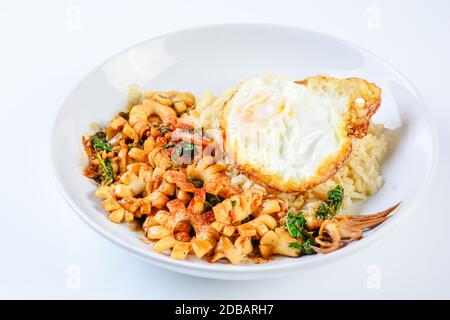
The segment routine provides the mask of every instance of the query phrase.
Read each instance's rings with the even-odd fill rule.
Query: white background
[[[0,185],[0,298],[84,298],[187,299],[338,298],[450,298],[450,213],[448,204],[450,173],[450,120],[449,102],[450,86],[450,44],[450,1],[282,1],[197,1],[11,1],[1,0],[0,5],[0,153],[1,180]],[[226,22],[271,22],[321,31],[356,43],[379,55],[400,70],[418,89],[436,119],[440,138],[440,162],[430,188],[417,208],[385,237],[353,255],[323,266],[302,270],[290,277],[267,281],[224,281],[196,278],[159,269],[118,248],[89,229],[68,207],[57,190],[51,171],[49,151],[49,137],[53,119],[64,98],[85,74],[118,51],[157,35],[189,27]]]

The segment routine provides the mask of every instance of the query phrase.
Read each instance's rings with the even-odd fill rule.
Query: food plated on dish
[[[387,219],[397,205],[373,215],[347,215],[343,213],[356,201],[361,201],[377,192],[383,183],[380,168],[388,146],[383,124],[372,124],[371,118],[381,105],[381,88],[360,78],[339,79],[326,76],[314,76],[301,81],[295,81],[276,76],[258,76],[241,82],[219,97],[207,93],[197,97],[188,92],[170,91],[166,92],[154,91],[143,92],[135,86],[131,86],[127,106],[103,127],[98,127],[94,133],[83,136],[82,142],[89,161],[83,174],[100,184],[95,193],[113,223],[139,223],[147,239],[154,241],[154,251],[168,254],[175,259],[185,259],[190,253],[209,262],[227,261],[236,264],[267,261],[279,255],[292,257],[333,252],[348,243],[361,238],[364,230],[375,227]]]
[[[137,44],[112,57],[94,69],[68,94],[54,120],[50,146],[52,166],[56,183],[64,198],[79,218],[97,233],[121,248],[159,267],[178,272],[202,277],[242,280],[278,277],[323,264],[356,252],[382,238],[405,218],[420,201],[436,167],[438,143],[436,132],[429,110],[411,83],[381,59],[363,49],[331,36],[290,27],[259,24],[234,24],[209,26],[179,31]],[[210,264],[209,254],[200,259],[191,253],[183,260],[172,259],[170,249],[161,254],[154,251],[152,242],[140,232],[131,232],[142,219],[135,216],[132,223],[112,223],[101,204],[105,200],[94,197],[99,184],[81,174],[87,163],[80,139],[83,134],[90,136],[100,130],[91,128],[90,123],[100,124],[104,132],[115,114],[128,110],[126,99],[130,84],[140,84],[143,90],[190,90],[195,96],[195,106],[190,107],[181,118],[197,119],[201,123],[211,123],[210,127],[222,128],[216,105],[228,95],[221,94],[225,88],[237,88],[240,81],[255,75],[262,75],[272,71],[296,81],[317,74],[333,75],[340,78],[353,77],[368,79],[382,89],[383,102],[372,118],[373,123],[364,139],[352,138],[352,154],[333,177],[305,192],[280,192],[264,187],[268,193],[286,198],[297,211],[308,212],[308,203],[327,199],[327,193],[339,184],[344,188],[344,198],[339,214],[344,215],[352,213],[360,214],[377,212],[401,201],[401,207],[378,227],[364,231],[364,239],[347,244],[344,249],[327,254],[300,254],[300,259],[274,254],[268,263],[244,263],[248,258],[243,258],[239,264],[230,264],[226,258]],[[240,174],[239,168],[232,166],[232,184],[248,188],[259,176],[247,180],[250,171]],[[257,238],[252,244],[254,250],[260,250]],[[277,228],[285,226],[281,219],[277,219]],[[220,45],[210,45],[216,41],[220,33]],[[201,94],[208,90],[214,92],[217,98],[210,94]],[[216,137],[214,130],[205,130],[210,135]],[[276,166],[266,169],[280,172]],[[111,157],[112,167],[116,160]],[[320,229],[312,233],[317,236]]]

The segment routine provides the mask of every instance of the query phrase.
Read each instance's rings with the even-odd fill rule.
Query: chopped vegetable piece
[[[120,112],[119,115],[123,118],[128,121],[129,119],[129,112]]]
[[[202,188],[204,184],[205,183],[201,180],[192,179],[188,179],[188,181],[192,183],[197,188]]]
[[[92,142],[95,149],[95,150],[99,151],[101,150],[110,152],[113,151],[113,147],[110,145],[108,141],[106,141],[106,136],[104,132],[103,131],[99,131],[92,136]]]
[[[110,161],[108,157],[104,162],[99,153],[97,151],[96,156],[99,162],[100,172],[101,172],[100,179],[103,185],[111,185],[114,180],[114,174],[112,166]]]
[[[164,136],[166,133],[170,132],[170,128],[165,126],[162,126],[160,129],[161,134]]]
[[[315,243],[314,236],[309,232],[304,227],[306,220],[301,213],[294,215],[289,211],[286,217],[286,227],[291,236],[298,239],[302,241],[302,243],[293,242],[288,245],[292,248],[299,249],[305,254],[311,254],[315,253],[312,248]]]
[[[344,195],[344,190],[342,186],[338,185],[336,187],[328,192],[328,199],[321,204],[317,213],[316,217],[323,220],[331,218],[337,214],[341,207]]]
[[[206,195],[206,199],[204,207],[204,211],[208,211],[212,210],[213,207],[223,201],[223,200],[221,197],[207,193]]]

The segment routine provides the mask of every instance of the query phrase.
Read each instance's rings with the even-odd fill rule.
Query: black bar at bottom
[[[289,320],[294,319],[319,319],[324,317],[328,318],[333,315],[342,316],[360,310],[365,310],[364,314],[368,313],[372,316],[378,315],[383,318],[386,314],[386,310],[390,310],[394,307],[398,307],[402,310],[410,312],[417,310],[422,310],[438,312],[440,308],[448,310],[449,301],[415,301],[411,300],[377,301],[346,301],[278,300],[236,300],[230,301],[208,300],[171,300],[131,300],[122,301],[104,300],[80,301],[59,300],[61,301],[1,301],[0,306],[5,314],[9,307],[15,316],[19,316],[30,311],[35,317],[39,315],[48,316],[55,315],[59,317],[68,315],[84,319],[98,313],[103,320],[108,316],[118,317],[122,316],[126,319],[177,319],[264,319],[281,318]]]

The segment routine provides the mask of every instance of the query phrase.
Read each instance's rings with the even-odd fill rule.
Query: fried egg
[[[241,171],[249,177],[273,189],[285,192],[303,192],[331,178],[351,154],[352,138],[361,138],[366,135],[373,115],[381,104],[381,90],[374,84],[358,78],[338,79],[322,76],[313,77],[300,81],[293,81],[285,78],[269,76],[251,78],[239,84],[225,101],[222,108],[221,126],[225,134],[225,150]]]

